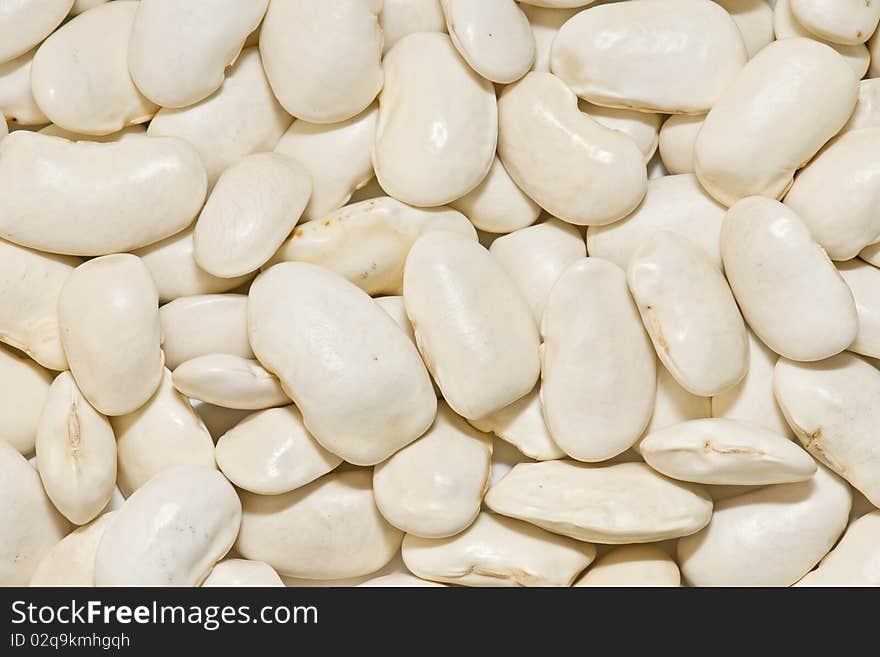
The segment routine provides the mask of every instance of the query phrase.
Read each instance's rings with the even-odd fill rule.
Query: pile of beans
[[[0,366],[0,585],[149,585],[585,586],[880,585],[880,241],[880,31],[880,3],[858,0],[223,0],[0,0]]]

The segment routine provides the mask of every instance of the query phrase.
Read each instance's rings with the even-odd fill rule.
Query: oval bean
[[[633,445],[644,431],[653,410],[656,390],[656,364],[649,341],[626,286],[626,276],[619,267],[597,258],[587,258],[578,261],[567,268],[553,287],[544,310],[541,331],[543,337],[541,398],[547,427],[555,443],[574,459],[591,462],[603,461],[619,454]]]
[[[453,537],[442,539],[430,539],[407,535],[403,544],[403,559],[408,568],[419,577],[458,585],[486,587],[541,586],[569,586],[574,579],[595,557],[596,551],[594,546],[550,533],[525,523],[483,512],[469,529]]]
[[[414,346],[391,318],[362,291],[337,274],[307,263],[282,263],[263,273],[250,288],[248,312],[249,334],[254,353],[267,370],[278,376],[283,389],[302,411],[306,427],[324,447],[356,465],[370,465],[380,462],[425,432],[432,422],[436,411],[436,398],[427,372]],[[290,335],[312,336],[291,342]]]
[[[434,424],[423,436],[375,467],[373,477],[373,488],[377,506],[388,522],[410,535],[432,538],[441,538],[457,534],[465,530],[476,518],[488,483],[493,442],[489,436],[479,432],[453,413],[446,404],[440,402]]]
[[[247,332],[247,296],[238,294],[217,294],[213,295],[198,295],[178,298],[160,308],[159,316],[163,338],[163,349],[166,367],[172,370],[185,361],[209,354],[227,354],[245,358],[253,358]]]
[[[732,420],[722,419],[701,419],[675,425],[648,434],[640,444],[640,454],[650,466],[663,474],[680,480],[706,484],[725,485],[761,485],[786,483],[808,480],[816,471],[816,464],[809,455],[785,437],[763,428]]]
[[[301,163],[309,173],[312,183],[312,193],[303,212],[303,221],[311,221],[320,219],[348,203],[353,193],[366,185],[373,176],[372,150],[375,137],[378,113],[378,106],[374,103],[358,115],[344,121],[328,124],[312,123],[301,120],[294,121],[275,146],[275,152],[291,157]]]
[[[293,118],[285,112],[274,95],[264,72],[260,53],[257,48],[249,48],[241,53],[220,88],[202,101],[184,108],[161,108],[148,126],[148,134],[152,136],[175,136],[188,141],[199,153],[206,168],[209,188],[213,186],[225,169],[247,155],[258,152],[271,151],[291,124]]]
[[[672,480],[656,473],[643,463],[626,463],[596,467],[567,461],[550,461],[542,463],[524,463],[516,465],[504,478],[490,489],[486,497],[486,505],[495,512],[526,521],[553,532],[585,541],[613,544],[653,542],[695,533],[707,525],[712,517],[712,500],[700,486]]]
[[[157,138],[134,135],[114,143],[72,142],[62,138],[21,131],[0,141],[0,237],[24,246],[55,253],[96,256],[132,250],[157,242],[187,227],[197,215],[205,198],[206,181],[204,168],[193,148],[181,139]]]
[[[808,162],[825,143],[840,130],[849,118],[857,98],[857,79],[844,60],[828,47],[808,39],[796,38],[774,42],[749,61],[712,107],[697,138],[694,154],[696,174],[707,191],[724,205],[731,206],[738,200],[751,195],[761,195],[780,198],[791,185],[795,171]]]
[[[117,0],[83,13],[65,24],[51,35],[38,49],[34,57],[31,73],[32,92],[41,111],[54,123],[66,129],[79,133],[101,135],[115,132],[129,125],[148,122],[159,108],[142,95],[131,79],[128,66],[129,41],[132,27],[140,2]]]
[[[748,342],[745,325],[727,281],[704,253],[688,239],[670,231],[659,231],[645,239],[632,256],[628,268],[627,279],[645,328],[652,341],[658,357],[680,385],[696,395],[709,397],[733,386],[746,375],[748,364]]]
[[[50,374],[31,360],[16,352],[0,346],[0,441],[4,441],[24,456],[33,454],[40,415],[48,397],[51,381]]]
[[[475,189],[489,172],[496,148],[498,116],[492,85],[469,68],[456,51],[448,36],[435,33],[416,33],[401,39],[383,60],[385,83],[379,98],[379,112],[373,156],[373,165],[379,184],[395,199],[418,206],[437,206],[450,203]]]
[[[539,375],[539,335],[527,304],[503,269],[484,248],[460,235],[445,230],[423,234],[409,252],[404,273],[404,297],[407,313],[413,325],[420,353],[449,406],[463,418],[476,419],[494,412],[524,396],[534,387]]]
[[[740,31],[728,13],[716,4],[707,0],[667,0],[663,2],[633,1],[602,5],[577,14],[563,25],[553,43],[551,54],[551,71],[567,83],[578,96],[599,105],[663,113],[702,114],[712,107],[746,62],[747,54]]]
[[[742,200],[732,207],[724,219],[721,236],[721,251],[728,280],[745,319],[761,340],[780,355],[797,360],[814,361],[829,357],[848,347],[856,337],[858,329],[857,310],[850,290],[822,248],[813,240],[805,223],[787,206],[767,198],[753,197]]]
[[[195,225],[194,234],[194,255],[197,265],[212,275],[224,278],[235,278],[255,271],[268,261],[289,235],[300,218],[311,194],[312,184],[309,172],[294,159],[277,153],[257,153],[243,158],[225,170],[218,180]]]
[[[0,469],[4,473],[0,480],[0,520],[5,528],[0,537],[0,586],[26,586],[40,563],[53,547],[69,532],[70,526],[66,519],[57,511],[46,494],[36,471],[10,444],[0,440]]]
[[[86,398],[101,414],[117,416],[131,413],[145,404],[157,389],[162,378],[163,356],[160,346],[161,337],[157,292],[149,272],[139,258],[128,254],[120,254],[93,259],[77,267],[64,284],[59,297],[59,321],[62,341],[74,378]]]
[[[648,181],[646,199],[624,219],[605,226],[590,226],[587,231],[587,245],[590,255],[612,261],[622,268],[627,269],[634,253],[642,243],[660,231],[670,231],[687,238],[702,249],[720,270],[722,266],[720,251],[720,235],[725,208],[708,195],[694,175],[670,175]]]
[[[419,236],[430,231],[443,230],[455,232],[475,241],[477,236],[473,226],[464,215],[448,208],[415,208],[386,196],[382,196],[343,207],[318,221],[299,226],[270,260],[267,266],[286,261],[300,261],[315,264],[336,272],[371,295],[387,294],[398,295],[403,292],[403,270],[408,253]]]
[[[182,3],[175,0],[141,0],[134,18],[128,49],[128,65],[133,82],[144,95],[159,106],[176,108],[189,106],[202,100],[217,90],[224,83],[226,68],[237,60],[248,35],[259,26],[270,0],[198,0]]]
[[[578,110],[576,96],[560,79],[549,73],[534,72],[506,89],[498,103],[499,136],[498,154],[507,171],[519,187],[551,215],[575,225],[599,225],[613,222],[623,217],[636,207],[645,194],[647,178],[643,154],[632,140],[616,131],[606,128]]]
[[[129,497],[110,522],[99,543],[95,561],[95,586],[196,586],[204,580],[216,563],[229,551],[239,531],[242,515],[242,506],[232,485],[215,469],[197,466],[180,466],[160,473]]]
[[[37,430],[35,446],[39,472],[47,493],[58,510],[74,524],[82,525],[94,519],[109,502],[115,486],[117,469],[117,450],[115,436],[107,418],[95,410],[83,396],[69,372],[63,372],[55,380],[50,388]]]
[[[358,469],[350,471],[329,474],[301,488],[281,495],[263,496],[245,492],[241,494],[243,509],[241,530],[235,545],[237,551],[245,558],[267,562],[282,576],[310,579],[339,579],[369,574],[387,564],[399,549],[404,534],[385,521],[376,507],[371,486],[371,475],[368,470]]]
[[[703,530],[678,542],[677,559],[685,580],[692,586],[790,586],[815,566],[830,549],[845,528],[851,503],[851,495],[846,483],[821,467],[809,481],[765,487],[717,502],[711,523]]]
[[[336,468],[342,462],[341,458],[324,449],[304,427],[302,416],[295,406],[289,406],[261,411],[247,417],[221,436],[216,445],[215,454],[218,465],[225,475],[240,488],[262,495],[278,495],[294,490],[311,482]]]
[[[215,468],[213,442],[209,432],[186,398],[173,388],[171,372],[165,369],[159,388],[149,401],[132,414],[109,418],[117,441],[118,465],[117,484],[123,495],[129,496],[158,473],[175,466],[187,464]]]
[[[781,358],[775,367],[774,386],[776,397],[787,419],[798,439],[811,454],[847,480],[876,506],[880,503],[880,443],[877,439],[876,428],[880,410],[880,371],[855,355],[843,353],[832,358],[816,363],[799,363]]]

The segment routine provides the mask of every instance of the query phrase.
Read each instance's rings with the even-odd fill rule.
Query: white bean
[[[141,0],[134,18],[128,50],[128,64],[133,82],[146,97],[162,107],[184,107],[199,102],[217,90],[223,83],[227,66],[233,64],[240,53],[248,35],[258,27],[270,0],[192,0],[182,3],[177,0]]]
[[[107,418],[95,410],[83,396],[69,372],[62,372],[55,380],[50,388],[37,430],[35,446],[39,472],[47,493],[60,512],[74,524],[83,525],[96,517],[110,500],[115,486],[117,469],[117,450],[115,436]]]
[[[161,108],[150,123],[148,134],[152,136],[176,136],[184,139],[193,145],[203,160],[207,173],[209,186],[213,186],[223,171],[243,157],[256,152],[271,151],[292,122],[292,117],[285,112],[274,96],[263,69],[260,53],[255,47],[242,52],[218,90],[200,102],[184,108]]]
[[[711,414],[704,416],[737,420],[763,427],[788,438],[795,438],[775,398],[773,388],[773,372],[779,356],[754,335],[753,331],[748,331],[749,347],[749,359],[748,370],[745,376],[739,383],[711,398]]]
[[[648,113],[626,108],[603,107],[580,99],[578,104],[580,110],[588,115],[601,125],[625,134],[632,139],[643,153],[646,163],[650,161],[654,155],[658,146],[659,132],[664,117],[659,114]]]
[[[362,291],[337,274],[307,263],[282,263],[263,273],[251,287],[248,312],[250,341],[255,354],[266,369],[277,375],[284,390],[302,411],[306,427],[324,447],[353,463],[366,466],[378,463],[422,434],[430,425],[436,412],[436,399],[428,374],[414,346],[389,316]],[[291,335],[301,335],[304,339],[290,341]]]
[[[622,220],[603,226],[590,226],[587,231],[587,245],[590,255],[609,260],[626,270],[634,253],[644,241],[660,231],[670,231],[687,238],[702,249],[720,270],[722,266],[720,251],[720,235],[725,209],[707,194],[694,175],[670,175],[648,181],[646,198],[635,210]]]
[[[408,568],[421,578],[460,585],[481,587],[546,586],[569,586],[574,579],[595,557],[596,551],[593,545],[558,536],[525,523],[483,512],[465,532],[446,539],[429,539],[408,535],[404,539],[403,558]]]
[[[194,258],[193,228],[191,227],[144,248],[133,251],[133,254],[139,256],[150,271],[158,290],[160,303],[165,303],[183,297],[228,292],[246,284],[253,278],[253,274],[232,278],[223,278],[215,277],[199,267]]]
[[[879,243],[868,246],[859,253],[859,257],[863,260],[877,267],[880,267],[880,243]]]
[[[451,206],[469,218],[476,228],[492,233],[508,233],[532,225],[538,218],[541,212],[541,208],[519,188],[509,175],[496,155],[488,174],[476,188],[462,197],[451,202]]]
[[[728,11],[740,30],[748,54],[750,58],[775,39],[773,24],[773,10],[765,0],[715,0],[715,2]]]
[[[606,128],[578,110],[576,95],[559,79],[549,73],[533,72],[505,90],[499,102],[499,127],[498,154],[507,171],[520,188],[553,216],[576,225],[607,224],[622,218],[637,206],[645,194],[647,178],[643,154],[632,140],[619,132]]]
[[[674,378],[665,367],[659,366],[657,373],[657,392],[652,416],[645,430],[645,435],[658,430],[683,422],[711,417],[711,399],[694,395],[681,386]],[[640,442],[633,446],[633,450],[638,451]]]
[[[586,247],[582,236],[575,227],[549,217],[544,223],[515,231],[494,241],[489,250],[515,283],[529,304],[537,324],[540,325],[547,299],[553,286],[566,268],[577,260],[586,257]]]
[[[873,55],[864,44],[850,45],[845,45],[827,41],[809,31],[795,18],[791,5],[791,0],[776,0],[774,7],[774,30],[777,40],[800,37],[811,39],[827,45],[839,53],[853,70],[858,78],[862,78],[869,69]]]
[[[833,42],[852,45],[864,43],[874,32],[880,20],[880,6],[869,1],[861,0],[790,0],[792,13],[799,23],[818,36]]]
[[[301,415],[295,406],[290,405],[283,408],[269,409],[250,415],[221,436],[216,445],[215,454],[218,465],[225,475],[240,488],[262,495],[275,495],[288,492],[311,482],[336,468],[343,460],[324,449],[305,428]]]
[[[880,79],[863,79],[859,83],[857,104],[849,120],[838,135],[842,135],[847,132],[864,128],[875,128],[880,127]]]
[[[330,123],[346,120],[361,112],[374,100],[384,82],[380,61],[382,50],[382,32],[377,18],[383,3],[379,0],[323,0],[317,6],[309,0],[273,0],[264,19],[260,39],[260,47],[266,72],[276,96],[287,111],[297,118],[317,123]]]
[[[415,343],[415,334],[411,323],[406,313],[404,300],[402,296],[387,296],[383,297],[377,297],[373,299],[395,322],[407,336],[414,345]]]
[[[256,153],[243,158],[225,170],[218,180],[195,225],[194,234],[194,256],[198,265],[210,274],[224,278],[233,278],[253,272],[268,261],[289,235],[300,218],[311,194],[312,184],[308,171],[294,159],[277,153]]]
[[[202,584],[202,587],[283,587],[284,584],[277,572],[266,562],[227,558],[216,564]]]
[[[0,240],[0,341],[21,350],[45,367],[60,371],[68,368],[67,361],[61,343],[57,306],[61,289],[68,277],[80,263],[79,259],[43,253]]]
[[[13,0],[12,2],[4,1],[0,15],[0,62],[9,61],[31,49],[42,41],[60,25],[71,9],[74,0]]]
[[[206,183],[205,170],[194,149],[183,140],[133,135],[115,143],[72,142],[61,138],[20,131],[0,141],[0,237],[19,244],[44,251],[75,255],[104,255],[136,249],[173,235],[190,224],[200,209],[205,197]]]
[[[633,1],[607,4],[579,13],[562,26],[553,44],[551,55],[551,71],[567,83],[578,96],[596,104],[651,112],[695,114],[704,113],[712,107],[746,62],[747,54],[740,31],[728,13],[716,4],[707,0],[667,0],[663,2]]]
[[[853,343],[849,345],[848,350],[870,357],[880,358],[880,269],[857,259],[838,264],[838,269],[852,292],[855,300],[859,326],[857,335]]]
[[[718,502],[711,523],[698,533],[679,540],[677,548],[677,560],[686,581],[693,586],[789,586],[806,574],[831,548],[846,526],[851,503],[851,495],[847,484],[821,467],[809,481],[765,487]]]
[[[874,157],[880,146],[880,127],[857,130],[844,134],[826,147],[798,174],[783,202],[798,214],[807,225],[813,238],[833,260],[848,260],[855,257],[865,246],[880,240],[880,213],[876,208],[876,200],[880,195],[880,166]]]
[[[449,203],[475,189],[491,169],[496,146],[498,117],[492,84],[477,76],[460,57],[448,36],[435,33],[416,33],[401,39],[383,60],[385,83],[379,98],[379,114],[372,163],[379,183],[395,199],[418,206],[437,206]]]
[[[94,520],[70,533],[48,551],[42,559],[30,579],[29,587],[93,587],[95,557],[101,537],[115,514],[114,510],[103,514]]]
[[[762,195],[779,199],[790,187],[795,171],[808,162],[825,143],[840,130],[849,118],[857,98],[857,79],[844,60],[828,47],[808,39],[796,38],[773,42],[749,61],[712,107],[697,138],[694,157],[696,174],[707,191],[728,207],[738,200],[751,195]]]
[[[425,209],[412,207],[386,196],[382,196],[343,207],[320,220],[300,225],[270,260],[267,266],[286,261],[308,262],[331,270],[341,275],[371,295],[387,294],[398,295],[402,293],[404,265],[410,249],[419,236],[427,232],[438,230],[457,232],[473,241],[477,238],[474,228],[464,215],[448,208]]]
[[[99,5],[106,3],[111,0],[74,0],[72,8],[71,7],[69,16],[75,16],[80,14]]]
[[[383,34],[383,55],[387,53],[399,40],[408,35],[417,32],[438,32],[443,33],[447,31],[445,17],[439,0],[384,0],[379,19]]]
[[[527,18],[513,0],[441,0],[449,33],[460,54],[476,72],[493,82],[510,83],[525,75],[532,66],[535,58],[536,44]]]
[[[679,587],[681,578],[678,567],[668,554],[661,549],[652,545],[630,545],[615,548],[597,560],[573,586],[578,587],[616,587],[627,586],[650,587]]]
[[[237,294],[218,294],[214,295],[199,295],[179,298],[161,307],[159,315],[163,338],[163,349],[166,367],[172,370],[185,361],[209,354],[226,354],[247,358],[254,358],[247,335],[247,296]]]
[[[516,465],[502,480],[491,488],[486,497],[486,505],[495,512],[530,522],[547,530],[584,541],[614,544],[653,542],[695,533],[708,524],[712,516],[712,502],[707,493],[699,486],[673,480],[656,473],[644,463],[626,463],[602,466],[590,466],[569,461],[550,461],[542,463],[524,463]]]
[[[312,221],[322,218],[346,204],[356,190],[362,188],[373,177],[372,152],[378,116],[378,106],[374,103],[355,117],[337,123],[325,124],[296,120],[278,142],[274,152],[292,157],[305,167],[312,179],[312,194],[303,213],[302,221]]]
[[[385,588],[414,587],[444,587],[447,585],[422,579],[406,573],[393,573],[366,580],[356,586],[359,587],[381,587]]]
[[[174,389],[170,372],[166,368],[159,388],[150,400],[138,410],[128,415],[109,418],[117,440],[118,463],[117,484],[123,495],[129,496],[158,473],[178,465],[188,464],[206,467],[215,467],[213,442],[209,432],[186,398]]]
[[[721,237],[721,251],[728,280],[745,319],[761,340],[780,355],[797,360],[812,361],[829,357],[848,347],[857,336],[858,322],[856,306],[849,288],[821,247],[814,242],[805,223],[787,206],[767,198],[754,197],[744,199],[731,208],[724,220]]]
[[[707,115],[671,115],[663,124],[659,133],[659,151],[663,164],[670,174],[691,174],[695,173],[694,154],[695,142]]]
[[[668,476],[685,481],[719,485],[759,485],[788,483],[810,479],[816,471],[816,464],[809,455],[785,437],[763,428],[732,420],[722,419],[700,419],[678,424],[650,433],[640,444],[640,454],[651,467]]]
[[[797,582],[796,586],[880,586],[880,530],[880,511],[874,511],[863,516],[850,524],[837,546],[822,560],[816,569]]]
[[[535,60],[531,70],[541,72],[550,72],[550,58],[552,44],[563,24],[580,11],[579,7],[564,8],[534,5],[524,2],[519,2],[520,8],[528,19],[532,30],[536,45]]]
[[[539,461],[552,460],[564,457],[565,453],[554,441],[550,434],[543,416],[540,392],[540,386],[536,386],[530,393],[496,412],[479,419],[470,420],[471,424],[482,431],[492,432],[530,458]]]
[[[132,124],[144,123],[152,118],[159,108],[140,93],[130,77],[128,66],[128,53],[131,30],[140,2],[117,0],[83,13],[62,26],[39,47],[34,57],[31,73],[31,84],[34,97],[39,107],[53,123],[71,131],[99,135],[112,133]]]
[[[29,455],[34,452],[36,434],[41,412],[46,402],[51,382],[50,374],[30,359],[18,353],[0,346],[0,441],[4,441],[23,455]]]
[[[369,470],[360,469],[351,471],[332,473],[294,491],[280,495],[264,496],[241,492],[243,508],[242,526],[235,547],[247,559],[265,561],[283,576],[310,579],[339,579],[369,574],[387,564],[399,549],[403,534],[384,520],[375,505]]]
[[[0,112],[7,120],[20,125],[42,125],[50,121],[36,103],[32,93],[31,80],[31,71],[33,59],[36,50],[32,50],[10,61],[0,64]]]
[[[880,35],[876,30],[874,34],[869,40],[866,45],[867,54],[865,58],[869,60],[866,73],[868,78],[876,78],[880,72],[880,62],[878,62],[878,52],[880,52]]]
[[[157,389],[162,378],[163,356],[160,346],[161,334],[159,320],[157,291],[148,270],[138,257],[127,254],[120,254],[93,259],[77,267],[64,284],[59,297],[59,321],[62,341],[73,375],[86,398],[101,414],[117,416],[131,413],[145,404]]]
[[[567,268],[551,290],[544,312],[541,330],[543,339],[541,397],[545,419],[553,441],[570,456],[581,461],[596,462],[616,456],[633,445],[644,431],[653,410],[656,390],[656,364],[649,341],[627,288],[625,273],[617,266],[597,258],[580,259]]]
[[[186,396],[219,406],[242,410],[258,410],[278,406],[287,405],[290,401],[283,391],[277,378],[265,370],[256,360],[228,354],[207,354],[184,362],[174,370],[172,380],[176,389]]]
[[[488,487],[492,449],[491,437],[478,431],[452,412],[446,404],[441,402],[433,425],[423,436],[375,467],[373,477],[373,488],[377,506],[386,520],[408,534],[429,538],[441,538],[457,534],[465,530],[477,517],[484,493]]]
[[[709,397],[733,386],[746,375],[748,364],[748,341],[744,322],[726,280],[703,251],[687,238],[669,231],[659,231],[646,238],[632,256],[628,268],[628,284],[658,357],[681,386],[696,395]]]
[[[239,531],[242,515],[241,504],[232,485],[215,469],[197,466],[180,466],[160,473],[129,497],[110,522],[99,543],[95,561],[95,586],[196,586],[204,580],[215,564],[229,551]]]
[[[404,297],[407,313],[413,325],[419,350],[445,399],[456,413],[468,419],[478,419],[496,411],[524,396],[534,387],[539,375],[539,335],[527,304],[507,274],[483,247],[456,233],[437,231],[422,235],[410,250],[404,274]]]
[[[4,473],[0,480],[0,519],[5,529],[0,535],[0,586],[26,586],[41,561],[49,552],[69,531],[70,527],[67,521],[55,508],[46,494],[36,471],[10,444],[0,440],[0,469]]]
[[[877,439],[876,429],[880,411],[880,372],[862,359],[849,353],[843,353],[819,363],[799,363],[782,358],[775,367],[774,386],[775,394],[789,423],[800,441],[816,458],[846,479],[876,506],[880,505],[880,443]]]

